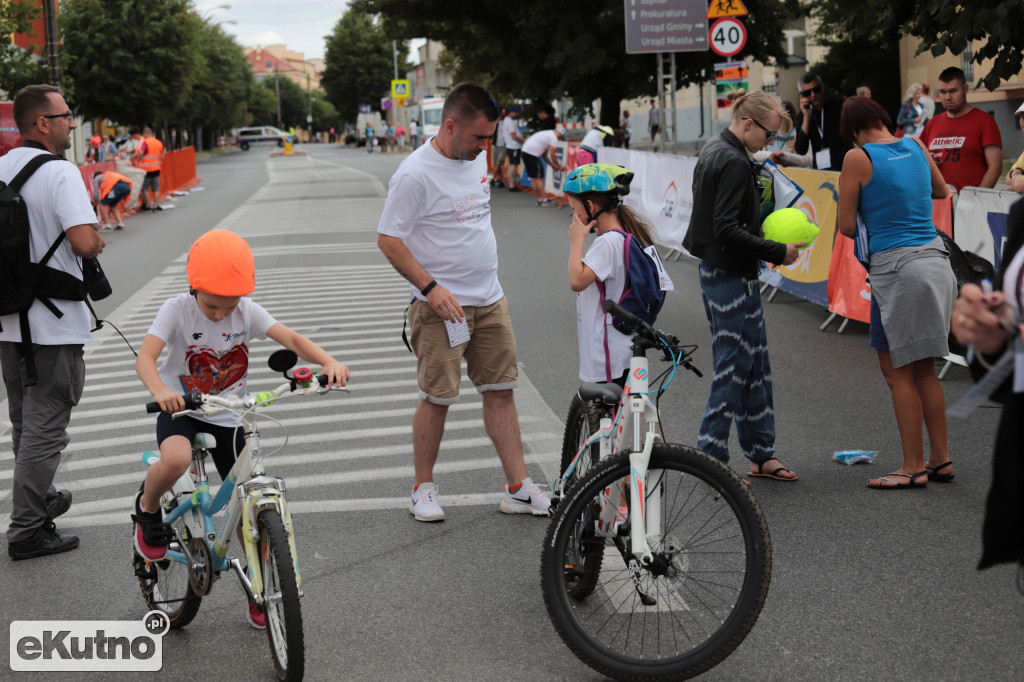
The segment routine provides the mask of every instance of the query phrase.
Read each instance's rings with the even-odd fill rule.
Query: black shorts
[[[506,158],[508,163],[517,167],[520,162],[520,157],[521,149],[510,149],[506,148]]]
[[[197,433],[209,433],[216,439],[216,446],[211,452],[215,465],[222,480],[226,480],[227,476],[235,462],[235,452],[241,452],[245,444],[244,429],[241,425],[237,428],[214,425],[188,416],[172,419],[170,414],[161,411],[157,419],[157,439],[159,445],[170,436],[179,435],[184,437],[192,444]]]
[[[544,167],[541,158],[527,153],[523,153],[522,158],[528,177],[532,179],[545,179]]]

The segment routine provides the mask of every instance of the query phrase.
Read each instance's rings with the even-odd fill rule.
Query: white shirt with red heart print
[[[159,338],[165,342],[164,360],[159,369],[160,377],[168,387],[182,392],[199,391],[203,393],[242,396],[246,391],[249,360],[249,342],[266,338],[266,332],[277,322],[266,310],[248,298],[243,297],[234,311],[222,321],[214,321],[205,317],[192,294],[182,293],[164,302],[147,333]],[[199,418],[207,423],[231,427],[239,424],[239,418],[231,412],[222,412],[215,415]]]

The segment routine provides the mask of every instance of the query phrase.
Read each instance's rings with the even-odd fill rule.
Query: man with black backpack
[[[14,98],[13,114],[24,144],[0,158],[0,361],[7,394],[15,464],[12,486],[12,509],[8,531],[8,553],[12,559],[25,559],[72,550],[79,545],[78,537],[58,535],[53,520],[71,506],[71,492],[55,490],[52,482],[63,451],[70,439],[67,431],[71,410],[81,398],[84,380],[83,344],[91,342],[89,309],[86,304],[81,258],[96,258],[106,244],[96,231],[96,219],[82,176],[76,167],[56,155],[70,148],[70,134],[77,126],[60,90],[47,84],[24,87]]]

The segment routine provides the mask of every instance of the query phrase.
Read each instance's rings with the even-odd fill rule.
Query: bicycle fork
[[[265,509],[275,510],[282,519],[294,568],[299,595],[303,596],[301,576],[293,529],[293,524],[288,505],[284,495],[285,485],[283,480],[267,476],[258,476],[238,486],[237,491],[242,510],[241,519],[243,540],[248,566],[248,576],[236,558],[230,562],[238,576],[246,595],[265,608],[265,602],[269,596],[265,594],[265,581],[262,572],[258,546],[259,536],[257,520],[259,513]],[[268,547],[264,547],[262,551],[270,551]]]

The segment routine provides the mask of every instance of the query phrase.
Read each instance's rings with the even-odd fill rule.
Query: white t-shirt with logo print
[[[497,302],[504,295],[497,277],[498,265],[497,246],[491,222],[487,159],[483,152],[472,161],[451,160],[434,149],[431,140],[405,158],[390,180],[388,195],[378,226],[378,233],[402,239],[414,258],[438,284],[451,291],[461,305],[486,306]],[[418,289],[410,284],[414,297],[424,300]]]
[[[582,291],[577,293],[577,315],[579,356],[579,378],[586,382],[602,382],[610,380],[606,365],[605,336],[607,331],[608,357],[610,368],[610,379],[617,379],[628,369],[632,352],[632,339],[614,328],[612,316],[602,311],[599,284],[595,281]],[[626,279],[625,254],[624,250],[625,238],[620,232],[609,231],[597,236],[582,260],[605,286],[605,298],[617,302],[622,295]]]
[[[182,293],[164,302],[147,333],[165,341],[164,360],[159,369],[160,378],[168,388],[186,393],[193,391],[216,395],[245,396],[249,358],[249,342],[266,338],[266,332],[277,322],[266,310],[248,298],[243,297],[233,312],[222,321],[213,321],[203,314],[194,296],[188,293]],[[198,418],[211,424],[232,427],[239,423],[239,417],[232,412],[221,412],[214,415]]]
[[[531,135],[523,145],[522,152],[533,156],[542,157],[547,153],[549,147],[555,146],[560,142],[554,130],[542,130]]]

